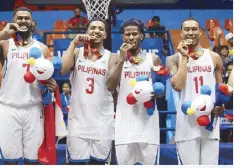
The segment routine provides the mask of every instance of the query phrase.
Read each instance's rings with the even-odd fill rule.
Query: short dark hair
[[[100,18],[96,17],[94,18],[93,18],[90,20],[89,21],[87,25],[87,29],[88,29],[91,23],[95,21],[99,21],[103,23],[105,26],[105,31],[108,32],[108,25],[106,21]]]
[[[200,24],[198,20],[192,17],[188,18],[187,18],[184,20],[183,21],[181,25],[181,31],[184,23],[184,22],[188,21],[192,20],[190,21],[194,21],[198,23],[199,28],[200,30]]]
[[[143,38],[142,41],[145,37],[145,33],[144,32],[146,29],[144,25],[144,23],[143,23],[139,20],[133,19],[131,19],[127,21],[123,23],[123,24],[120,29],[120,31],[123,35],[124,33],[124,28],[130,26],[137,26],[141,34],[142,33],[143,34]]]
[[[28,11],[32,16],[32,12],[29,8],[25,7],[21,6],[23,7],[19,7],[14,10],[14,16],[15,16],[17,12],[22,11]]]

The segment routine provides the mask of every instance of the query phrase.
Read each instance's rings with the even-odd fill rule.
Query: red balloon
[[[207,126],[210,122],[210,120],[208,116],[206,115],[202,116],[201,116],[197,118],[197,123],[201,126]]]
[[[136,103],[137,101],[131,92],[127,97],[126,99],[128,104],[132,105]]]
[[[29,71],[27,71],[24,75],[24,80],[28,83],[33,83],[35,80],[35,76]]]
[[[153,102],[151,100],[146,102],[145,101],[144,106],[146,108],[152,108],[153,106]]]

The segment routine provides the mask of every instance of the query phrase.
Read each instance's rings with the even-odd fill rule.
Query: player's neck
[[[31,39],[31,37],[32,33],[28,33],[24,32],[26,33],[22,32],[19,32],[19,34],[22,39],[22,40],[27,41]]]
[[[92,48],[94,48],[100,51],[102,48],[103,50],[103,43],[91,43],[90,46]]]
[[[30,33],[25,34],[27,33],[19,33],[19,32],[13,37],[16,44],[17,45],[24,47],[25,47],[31,44],[31,42],[33,42],[32,38],[32,34]]]
[[[202,48],[200,44],[199,44],[195,46],[189,46],[189,50],[193,52],[196,52]]]
[[[139,48],[135,50],[130,50],[131,55],[134,57],[138,56],[139,52],[140,54],[141,48]]]

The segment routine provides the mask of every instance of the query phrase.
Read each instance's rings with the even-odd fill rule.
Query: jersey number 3
[[[200,89],[199,89],[202,85],[203,87],[203,76],[199,76],[201,77],[194,77],[194,80],[196,93],[200,93],[199,92]]]
[[[86,89],[86,93],[89,94],[93,94],[94,90],[94,79],[89,77],[88,79],[87,77],[88,84],[88,88]]]

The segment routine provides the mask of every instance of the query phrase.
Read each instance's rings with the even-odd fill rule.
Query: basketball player
[[[151,78],[151,68],[155,65],[161,65],[161,61],[159,57],[153,54],[142,51],[140,45],[145,36],[144,33],[144,26],[142,22],[138,20],[132,19],[125,22],[121,28],[123,43],[120,48],[120,53],[118,56],[112,57],[110,64],[110,68],[107,84],[109,90],[115,90],[115,88],[119,86],[115,126],[115,139],[117,163],[121,165],[146,164],[151,165],[158,164],[159,158],[159,121],[158,112],[157,108],[152,116],[147,115],[146,109],[143,105],[143,103],[138,103],[130,106],[126,101],[127,95],[131,92],[132,88],[129,84],[130,80],[135,79],[138,73],[147,75]],[[127,56],[131,54],[131,58]]]
[[[167,63],[172,75],[171,82],[172,87],[177,91],[180,92],[177,110],[176,132],[175,139],[177,145],[178,155],[178,160],[179,164],[200,165],[214,165],[218,164],[219,150],[219,137],[220,133],[219,126],[219,117],[215,117],[212,131],[209,131],[204,127],[198,125],[195,116],[186,116],[181,110],[182,103],[186,101],[191,101],[198,95],[202,85],[207,85],[211,87],[213,100],[215,101],[215,88],[216,82],[222,82],[222,61],[220,56],[216,53],[207,49],[202,48],[200,44],[201,29],[198,21],[192,18],[189,18],[184,21],[181,26],[181,35],[182,39],[177,48],[178,52],[174,55],[169,57]],[[215,107],[212,113],[216,116],[223,112],[223,107]]]
[[[112,140],[114,139],[114,109],[113,100],[111,92],[107,90],[106,84],[107,72],[109,71],[108,66],[109,59],[111,55],[111,52],[103,48],[103,42],[107,35],[107,27],[106,22],[98,18],[95,18],[89,21],[87,29],[87,34],[78,34],[74,40],[70,44],[63,57],[63,62],[62,73],[65,74],[73,69],[71,76],[71,81],[72,89],[70,109],[68,116],[68,127],[67,150],[68,159],[70,164],[85,164],[96,165],[94,164],[104,165],[109,160]],[[88,51],[86,47],[76,48],[76,46],[85,43],[84,46],[88,43],[89,42]]]
[[[29,51],[32,47],[36,47],[40,48],[45,58],[51,54],[48,49],[44,44],[32,39],[31,32],[32,15],[30,9],[23,7],[18,7],[14,12],[13,23],[8,23],[4,29],[0,33],[0,47],[3,52],[0,59],[0,63],[3,67],[2,74],[2,83],[0,91],[0,152],[5,164],[17,164],[20,158],[24,158],[26,164],[35,164],[37,161],[38,150],[42,142],[44,133],[43,122],[40,87],[38,83],[36,82],[29,84],[24,81],[24,73],[26,72],[27,64],[27,60],[29,57]],[[19,36],[23,39],[17,43],[11,37],[7,40],[1,40],[4,38],[11,36],[19,32]],[[50,80],[47,85],[50,90],[54,90],[56,86],[56,82],[54,80]]]

